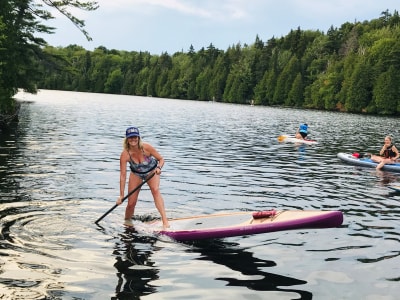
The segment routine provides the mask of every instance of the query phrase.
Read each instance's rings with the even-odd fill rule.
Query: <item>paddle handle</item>
[[[155,173],[154,171],[151,175],[144,180],[143,180],[141,184],[140,184],[134,189],[129,192],[125,197],[121,199],[121,204],[122,204],[124,200],[125,200],[135,192],[139,189],[149,180],[155,175]],[[118,206],[120,205],[116,204],[114,206],[105,213],[99,218],[95,221],[95,224],[97,224],[106,216]]]

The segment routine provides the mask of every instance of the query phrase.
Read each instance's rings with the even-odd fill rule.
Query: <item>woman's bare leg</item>
[[[128,199],[128,203],[126,207],[125,214],[125,220],[131,220],[134,214],[135,206],[136,206],[140,190],[139,188],[136,192],[131,195]],[[132,174],[131,174],[129,178],[128,188],[128,192],[132,191],[134,189],[142,183],[142,180],[138,177]]]
[[[163,223],[163,227],[165,228],[169,227],[169,223],[166,214],[164,200],[161,194],[159,187],[160,181],[160,175],[156,175],[147,182],[153,196],[154,201],[155,205],[161,216],[162,221]]]

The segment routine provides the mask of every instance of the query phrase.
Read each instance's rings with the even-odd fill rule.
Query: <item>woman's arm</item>
[[[380,153],[381,156],[383,156],[386,149],[386,145],[383,145],[379,153]]]
[[[399,153],[398,149],[394,146],[392,146],[392,148],[393,152],[397,155],[394,157],[393,156],[393,160],[396,161],[399,157],[400,156]]]
[[[126,156],[123,150],[120,156],[120,197],[124,197],[124,191],[126,183],[126,163],[127,165]]]

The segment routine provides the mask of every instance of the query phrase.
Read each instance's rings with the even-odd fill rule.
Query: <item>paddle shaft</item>
[[[142,183],[140,184],[126,195],[125,197],[121,199],[121,204],[122,204],[124,200],[125,200],[135,192],[139,189],[149,180],[155,175],[155,172],[153,172],[149,177],[142,181]],[[118,206],[120,205],[116,204],[115,205],[99,218],[95,221],[95,224],[97,224],[106,216]]]

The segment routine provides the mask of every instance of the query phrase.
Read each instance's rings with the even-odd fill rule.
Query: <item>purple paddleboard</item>
[[[162,224],[159,220],[148,223],[154,228],[160,228],[156,232],[162,235],[166,235],[178,241],[182,241],[229,237],[256,234],[288,230],[326,228],[337,227],[341,225],[343,221],[343,214],[339,211],[310,211],[294,210],[282,211],[268,210],[270,211],[248,212],[239,212],[215,214],[190,217],[186,218],[172,219],[169,220],[170,228],[161,230]]]

